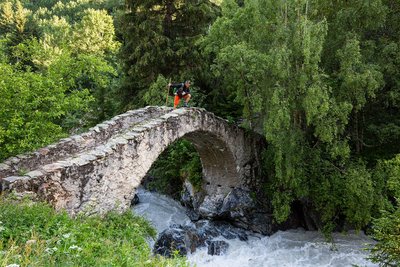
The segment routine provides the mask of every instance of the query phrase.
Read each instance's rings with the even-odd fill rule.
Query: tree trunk
[[[173,15],[176,9],[175,10],[174,1],[172,0],[166,0],[165,5],[165,14],[163,26],[164,28],[164,35],[170,38],[172,37],[171,34],[172,25]]]

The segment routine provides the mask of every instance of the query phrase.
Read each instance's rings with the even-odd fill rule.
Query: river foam
[[[319,232],[312,231],[299,230],[280,231],[269,237],[259,237],[251,236],[248,241],[232,240],[224,240],[230,245],[226,255],[216,256],[207,255],[207,248],[198,249],[194,254],[188,256],[189,261],[199,267],[227,267],[266,267],[270,266],[289,267],[296,267],[335,266],[339,267],[348,266],[377,266],[366,260],[368,253],[362,249],[372,241],[363,234],[348,233],[350,234],[334,234],[334,245],[327,243]]]
[[[212,256],[207,254],[207,248],[199,248],[192,254],[187,255],[189,262],[198,267],[317,267],[344,267],[346,266],[373,267],[377,266],[366,259],[368,252],[364,249],[373,241],[363,234],[352,232],[345,234],[336,233],[333,235],[334,243],[327,243],[321,233],[314,231],[305,231],[301,229],[296,230],[280,231],[271,236],[262,236],[249,233],[249,239],[246,241],[240,241],[239,239],[227,240],[220,236],[214,240],[223,240],[230,245],[225,255],[217,256]],[[185,208],[175,201],[165,196],[139,189],[138,194],[140,201],[133,209],[136,214],[141,215],[148,219],[155,227],[159,233],[173,224],[189,225],[192,224],[190,220],[185,213]]]

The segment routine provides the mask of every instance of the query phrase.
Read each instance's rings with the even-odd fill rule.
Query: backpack
[[[178,83],[180,84],[175,84],[171,85],[171,87],[169,89],[169,94],[170,96],[174,96],[176,92],[177,94],[177,95],[181,96],[183,91],[184,85],[184,83]]]

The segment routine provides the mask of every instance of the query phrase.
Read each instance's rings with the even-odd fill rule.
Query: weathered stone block
[[[30,179],[30,177],[24,176],[9,176],[11,177],[3,178],[1,181],[1,187],[3,191],[5,190],[9,190],[13,188],[15,183],[22,182],[26,181]]]

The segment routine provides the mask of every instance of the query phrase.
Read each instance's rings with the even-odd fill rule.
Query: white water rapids
[[[249,233],[249,240],[245,241],[240,241],[239,239],[227,240],[221,236],[215,239],[226,241],[229,245],[226,255],[216,256],[207,255],[207,248],[199,248],[192,254],[187,255],[189,262],[198,267],[298,267],[313,267],[318,266],[328,267],[338,266],[336,267],[352,266],[366,267],[378,266],[365,259],[368,255],[364,248],[373,241],[361,233],[334,234],[334,244],[327,243],[319,232],[313,231],[296,230],[280,231],[271,236],[262,236]],[[140,202],[133,209],[136,214],[144,216],[152,223],[159,233],[173,224],[190,225],[192,224],[190,220],[185,214],[185,209],[177,202],[165,196],[139,189],[138,194]]]

